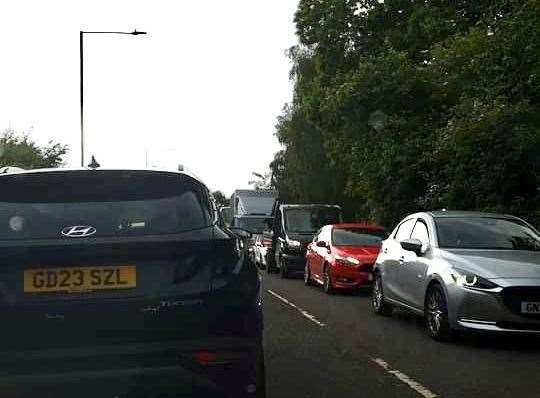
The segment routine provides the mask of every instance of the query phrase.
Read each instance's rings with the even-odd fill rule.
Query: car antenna
[[[88,165],[88,167],[92,169],[96,169],[100,167],[100,165],[96,160],[94,156],[92,155],[91,161]]]

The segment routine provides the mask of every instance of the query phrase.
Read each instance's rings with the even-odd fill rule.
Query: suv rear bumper
[[[264,361],[261,342],[250,343],[243,339],[221,338],[203,342],[182,341],[161,343],[148,343],[108,346],[0,353],[0,396],[33,397],[37,395],[44,397],[83,397],[102,398],[141,396],[148,397],[160,396],[213,397],[257,397],[256,388],[264,388]]]

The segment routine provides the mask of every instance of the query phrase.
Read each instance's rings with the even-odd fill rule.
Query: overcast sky
[[[27,132],[40,144],[52,140],[70,145],[70,152],[65,159],[68,167],[80,164],[79,101],[79,30],[148,30],[148,36],[85,35],[85,102],[86,156],[94,154],[103,167],[144,167],[147,150],[149,163],[162,168],[176,168],[180,162],[203,179],[212,190],[220,189],[229,194],[236,188],[246,188],[252,171],[265,172],[279,146],[274,134],[274,126],[284,104],[291,100],[292,88],[288,77],[290,65],[284,51],[297,42],[293,19],[298,0],[207,0],[136,1],[132,0],[42,1],[13,0],[0,2],[0,132],[9,127]]]

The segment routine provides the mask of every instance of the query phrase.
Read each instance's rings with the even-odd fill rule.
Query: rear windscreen
[[[380,246],[383,239],[386,239],[387,235],[385,231],[380,229],[354,228],[334,228],[332,234],[332,241],[335,246]]]
[[[73,238],[88,236],[99,237],[168,234],[202,228],[211,224],[210,209],[207,197],[201,184],[187,176],[171,173],[140,171],[73,171],[14,175],[0,178],[0,239]]]

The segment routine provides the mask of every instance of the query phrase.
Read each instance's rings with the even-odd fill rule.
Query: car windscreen
[[[238,213],[248,215],[271,215],[272,211],[275,201],[274,197],[257,196],[246,196],[241,198],[238,202]]]
[[[477,217],[450,217],[448,218],[437,218],[435,221],[437,226],[439,246],[443,248],[476,249],[496,249],[540,251],[540,237],[538,233],[527,225],[517,220],[505,218]]]
[[[307,233],[314,233],[323,226],[340,222],[340,211],[338,208],[330,207],[308,207],[304,208],[292,208],[284,210],[285,228],[288,232]]]
[[[332,244],[335,246],[380,246],[382,241],[388,236],[385,231],[381,229],[355,228],[334,228],[332,232]]]
[[[234,219],[234,226],[244,229],[254,234],[261,234],[264,230],[268,228],[267,218],[240,217],[239,217]]]
[[[30,239],[48,239],[72,237],[81,231],[90,231],[93,237],[131,236],[169,234],[202,228],[211,224],[210,209],[207,198],[201,185],[189,177],[175,173],[100,171],[76,171],[27,174],[1,177],[0,182],[2,189],[0,196],[0,239],[5,240]]]

